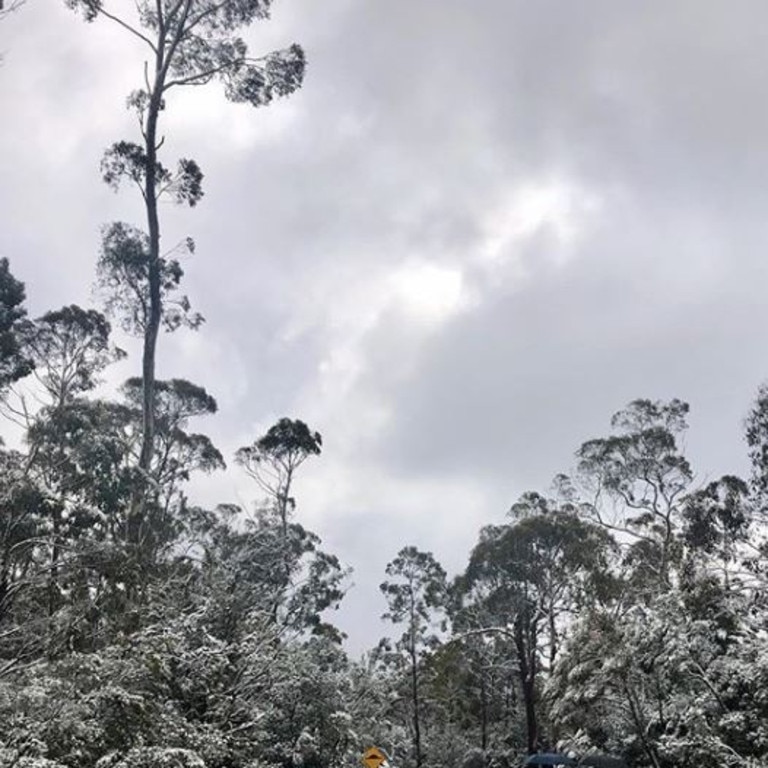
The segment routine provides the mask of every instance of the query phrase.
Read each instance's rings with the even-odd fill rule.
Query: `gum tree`
[[[315,601],[311,593],[327,591],[328,597],[319,601],[331,605],[336,599],[338,580],[342,574],[337,562],[315,549],[317,543],[307,531],[291,520],[296,504],[292,491],[297,471],[309,457],[321,455],[322,438],[319,432],[313,431],[303,421],[282,417],[250,445],[239,448],[235,454],[235,461],[258,485],[266,495],[268,506],[261,515],[260,527],[265,531],[273,529],[276,536],[276,547],[281,564],[276,573],[280,587],[277,591],[278,599],[273,603],[272,616],[277,621],[278,609],[305,554],[314,553],[314,558],[306,573],[307,581],[296,593],[295,608],[300,606],[302,592],[309,604]],[[317,589],[309,588],[313,581]]]
[[[479,541],[472,551],[467,569],[457,583],[457,591],[462,603],[466,637],[479,633],[509,646],[514,657],[525,716],[527,749],[531,754],[541,746],[544,709],[540,697],[541,684],[555,666],[566,631],[573,618],[611,599],[615,586],[609,571],[615,544],[607,532],[592,522],[581,519],[569,505],[562,507],[534,492],[528,492],[510,510],[511,524],[482,528]]]
[[[406,546],[386,567],[386,575],[390,578],[379,586],[387,601],[389,610],[381,617],[397,625],[405,625],[405,630],[397,645],[398,650],[404,652],[408,660],[409,692],[413,739],[414,761],[416,768],[420,768],[424,762],[423,743],[422,694],[421,690],[420,659],[421,652],[435,641],[431,632],[436,614],[445,610],[447,599],[446,572],[430,552],[419,551],[415,546]]]
[[[687,429],[688,404],[676,399],[667,402],[638,399],[614,415],[611,421],[613,432],[609,437],[588,440],[577,451],[579,477],[593,500],[585,506],[586,513],[596,522],[632,542],[627,551],[626,562],[634,567],[636,585],[644,592],[666,591],[674,580],[674,570],[679,564],[681,552],[678,538],[681,522],[683,502],[693,483],[693,470],[680,449]]]
[[[170,92],[184,86],[200,86],[219,79],[229,99],[257,107],[269,104],[276,97],[289,95],[301,86],[306,61],[298,44],[254,58],[238,32],[254,22],[269,18],[272,0],[138,0],[129,11],[126,5],[104,0],[65,0],[70,7],[81,12],[87,21],[103,20],[120,27],[147,51],[142,86],[129,95],[128,104],[138,117],[140,141],[117,141],[108,150],[102,162],[103,179],[114,188],[127,179],[139,188],[145,205],[146,233],[128,228],[115,257],[126,264],[114,273],[130,279],[122,283],[116,278],[110,287],[133,296],[143,320],[138,326],[143,339],[142,380],[142,442],[138,468],[148,474],[155,449],[155,365],[158,334],[166,314],[163,300],[170,280],[181,277],[161,249],[161,226],[157,203],[165,196],[193,207],[202,197],[202,172],[193,159],[181,158],[173,171],[159,160],[163,141],[159,122]],[[185,298],[180,305],[183,316],[189,308]],[[106,231],[113,234],[114,225]]]
[[[320,455],[322,447],[322,438],[319,432],[313,431],[301,420],[294,420],[284,417],[272,426],[269,430],[250,445],[239,448],[236,453],[236,461],[258,484],[274,503],[280,519],[283,536],[287,536],[289,516],[295,507],[295,500],[291,494],[292,486],[296,471],[310,456]]]

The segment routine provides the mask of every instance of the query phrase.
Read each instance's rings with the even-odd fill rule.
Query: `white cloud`
[[[256,110],[248,104],[234,104],[226,99],[222,87],[217,81],[207,87],[180,89],[173,97],[164,125],[176,145],[193,149],[200,144],[200,136],[205,137],[204,143],[208,150],[226,156],[255,151],[273,145],[280,145],[300,124],[303,113],[301,99],[280,100],[266,108]]]
[[[463,308],[468,302],[463,274],[459,268],[442,266],[434,263],[412,260],[402,265],[390,278],[392,299],[407,316],[415,321],[429,324],[445,321]]]
[[[548,231],[554,236],[553,259],[560,264],[573,253],[579,241],[586,236],[603,206],[603,201],[600,195],[580,184],[556,176],[521,184],[504,193],[502,200],[491,210],[484,222],[485,240],[479,255],[480,264],[492,272],[500,267],[508,268],[510,260],[514,261],[527,241],[542,231]],[[521,264],[517,263],[517,276],[522,277],[524,273]]]

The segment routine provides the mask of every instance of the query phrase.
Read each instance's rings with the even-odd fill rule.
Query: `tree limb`
[[[156,53],[157,49],[155,45],[151,40],[125,21],[103,9],[103,7],[99,6],[98,11],[99,14],[119,25],[148,45],[152,51]]]

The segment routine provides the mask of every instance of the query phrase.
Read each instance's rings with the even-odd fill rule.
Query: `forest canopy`
[[[574,447],[571,467],[552,467],[552,485],[523,492],[468,541],[462,568],[451,574],[436,555],[408,539],[379,575],[385,637],[357,657],[349,652],[335,613],[354,586],[350,567],[311,528],[303,512],[301,479],[307,468],[324,462],[329,438],[296,414],[282,416],[233,452],[223,451],[210,434],[220,409],[216,391],[180,376],[160,377],[164,334],[205,332],[204,320],[185,290],[185,267],[192,256],[226,261],[227,253],[199,253],[191,235],[168,247],[168,204],[180,205],[193,221],[208,179],[197,159],[173,156],[165,142],[175,92],[217,87],[240,108],[269,108],[281,99],[299,97],[309,57],[297,42],[266,52],[249,49],[248,29],[270,18],[271,0],[141,0],[123,17],[125,5],[105,0],[65,0],[92,36],[109,25],[140,47],[147,59],[127,97],[135,133],[113,138],[98,166],[104,184],[139,204],[139,221],[92,222],[102,235],[94,261],[94,307],[70,303],[35,314],[12,254],[0,259],[0,729],[0,768],[352,768],[372,744],[386,751],[392,768],[514,768],[534,752],[610,753],[639,768],[713,768],[768,764],[768,529],[768,383],[744,407],[745,474],[703,475],[685,448],[692,410],[685,400],[640,397],[606,418],[605,432]],[[190,487],[208,482],[228,467],[250,483],[254,501],[201,504]],[[134,369],[117,387],[104,386],[125,363]],[[0,21],[24,4],[0,4]],[[267,402],[252,406],[261,413],[273,412]]]

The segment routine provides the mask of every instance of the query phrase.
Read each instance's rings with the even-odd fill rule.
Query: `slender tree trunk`
[[[412,644],[410,649],[411,663],[411,667],[413,711],[414,743],[415,753],[416,768],[420,768],[422,764],[421,733],[419,712],[420,704],[420,698],[417,663],[417,659],[414,645]]]
[[[145,472],[149,471],[154,451],[154,405],[156,348],[162,311],[160,277],[160,234],[157,199],[156,180],[156,146],[157,124],[160,101],[154,94],[148,111],[146,137],[147,165],[145,189],[145,195],[149,240],[149,315],[145,329],[142,365],[143,389],[142,442],[139,466]]]
[[[409,652],[411,663],[411,673],[413,716],[414,740],[414,745],[416,768],[421,768],[423,759],[421,745],[420,702],[420,695],[418,675],[418,662],[416,650],[416,624],[415,607],[413,601],[413,595],[411,592],[410,619],[410,635]]]
[[[289,469],[285,482],[277,488],[275,496],[280,523],[280,535],[281,561],[280,568],[282,572],[282,583],[278,584],[275,597],[272,604],[271,613],[273,622],[277,625],[279,616],[279,609],[284,600],[289,588],[291,576],[291,570],[288,534],[288,520],[292,474]]]
[[[641,709],[628,683],[625,680],[624,687],[624,691],[626,695],[630,710],[637,734],[644,750],[654,768],[660,768],[660,764],[658,756],[655,749],[647,737],[646,732],[646,720],[641,711]]]
[[[59,571],[61,520],[61,509],[57,503],[52,512],[52,531],[50,561],[50,570],[48,580],[48,599],[47,648],[47,656],[50,661],[54,660],[56,653],[56,631],[55,622],[53,618],[59,606]]]
[[[282,534],[284,541],[287,541],[288,533],[288,523],[289,507],[291,496],[290,496],[293,474],[293,468],[289,467],[286,472],[284,481],[278,491],[278,508],[280,516]]]
[[[549,636],[550,643],[549,650],[549,666],[550,674],[554,669],[558,651],[558,636],[554,611],[554,609],[551,605],[548,612]]]
[[[526,731],[527,749],[529,754],[536,753],[538,746],[538,726],[535,696],[535,656],[529,653],[530,638],[526,638],[524,620],[527,624],[527,617],[519,615],[515,621],[515,633],[514,640],[518,659],[519,675],[526,719]]]
[[[156,349],[161,313],[161,300],[159,286],[159,266],[156,255],[150,255],[150,314],[144,336],[144,342],[142,364],[143,387],[142,414],[142,442],[139,466],[145,473],[149,471],[154,451],[154,437],[155,431],[154,414],[155,368]],[[150,252],[159,250],[159,231],[155,236],[156,246],[150,241]]]
[[[61,509],[57,503],[52,512],[52,530],[51,555],[49,581],[48,596],[48,614],[51,618],[58,608],[59,590],[59,570],[60,548],[61,524]]]
[[[553,674],[559,648],[554,606],[550,605],[548,610],[549,638],[549,674]],[[559,730],[556,722],[551,722],[548,735],[550,739],[551,744],[557,743],[559,736]]]
[[[158,209],[156,168],[157,160],[157,126],[161,108],[165,68],[162,45],[159,45],[155,63],[155,80],[148,107],[144,135],[146,156],[147,160],[143,192],[146,210],[149,244],[148,267],[149,310],[144,331],[142,363],[142,438],[139,465],[142,475],[142,484],[132,505],[131,518],[129,524],[128,537],[130,544],[139,545],[146,534],[144,516],[148,478],[154,453],[155,433],[155,374],[156,350],[162,312],[160,253],[160,230]]]
[[[54,650],[54,640],[55,632],[52,618],[60,606],[60,572],[61,538],[63,504],[58,500],[54,500],[51,509],[52,530],[50,556],[50,569],[48,581],[48,613],[49,621],[48,630],[49,634],[48,643],[49,658],[53,658]],[[67,398],[65,392],[61,391],[59,395],[59,401],[54,406],[54,413],[59,417]],[[59,448],[55,462],[63,464],[63,449]]]
[[[487,748],[488,736],[488,712],[487,689],[485,677],[485,670],[481,668],[480,684],[481,704],[481,749],[485,752]]]

